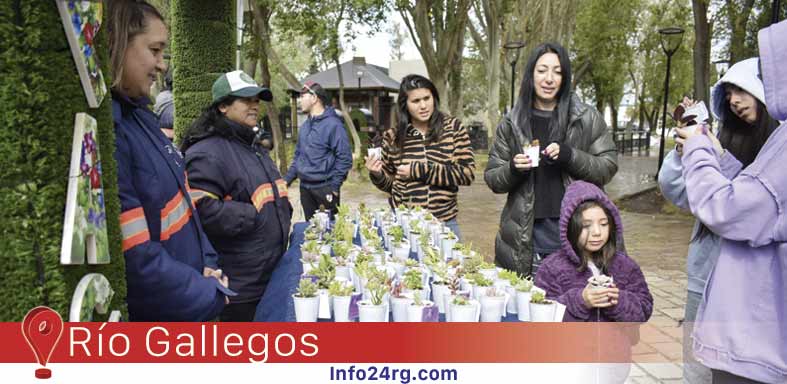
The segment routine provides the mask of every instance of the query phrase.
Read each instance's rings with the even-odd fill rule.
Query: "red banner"
[[[619,323],[64,323],[62,334],[48,362],[55,363],[85,362],[128,363],[156,362],[167,363],[243,363],[252,362],[323,363],[344,362],[369,363],[568,363],[629,362],[631,346],[638,340],[638,325]],[[35,354],[23,336],[21,323],[0,323],[0,363],[36,363]]]

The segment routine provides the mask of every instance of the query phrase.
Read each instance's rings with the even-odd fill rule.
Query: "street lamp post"
[[[779,14],[781,9],[779,0],[774,0],[772,4],[772,15],[771,24],[775,24],[779,22],[780,14]]]
[[[362,106],[361,83],[362,78],[364,73],[364,71],[360,69],[359,68],[356,72],[356,76],[358,80],[358,85],[359,99],[358,97],[359,103],[359,108],[363,107]]]
[[[665,79],[664,96],[661,137],[659,152],[658,169],[660,170],[663,162],[665,143],[666,117],[666,113],[669,95],[669,85],[671,65],[671,58],[680,46],[684,33],[684,29],[677,27],[670,27],[659,29],[660,39],[661,46],[667,57],[667,66]]]
[[[503,47],[506,51],[506,58],[511,66],[511,101],[510,99],[511,108],[513,111],[514,101],[514,90],[516,79],[515,75],[515,71],[516,65],[520,55],[521,48],[524,48],[525,43],[521,41],[515,41],[506,43]]]
[[[720,59],[722,60],[717,60],[712,62],[716,67],[719,79],[721,79],[724,75],[730,64],[730,60],[726,59]]]

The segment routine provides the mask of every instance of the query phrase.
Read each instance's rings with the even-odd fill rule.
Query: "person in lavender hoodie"
[[[710,110],[720,123],[719,141],[725,150],[719,158],[719,164],[722,174],[729,178],[736,176],[742,169],[752,163],[769,136],[779,124],[768,113],[765,103],[764,90],[758,66],[759,58],[750,58],[737,63],[730,68],[714,87],[711,94]],[[697,219],[694,226],[688,251],[687,264],[688,283],[683,330],[683,370],[684,382],[692,384],[711,383],[711,370],[698,363],[693,357],[691,337],[693,326],[708,276],[719,255],[720,245],[720,238]],[[683,166],[681,160],[682,146],[677,147],[668,153],[658,175],[658,183],[664,196],[673,203],[684,210],[690,210],[683,173]],[[694,105],[693,101],[687,98],[681,103],[685,108]],[[687,124],[678,122],[679,127],[683,127]]]
[[[547,297],[567,306],[563,321],[581,321],[645,322],[650,318],[653,307],[653,300],[641,270],[635,261],[625,253],[623,245],[623,229],[619,211],[603,191],[593,184],[582,181],[576,181],[568,186],[562,202],[559,222],[561,249],[547,257],[536,275],[535,285],[545,290]],[[613,277],[614,283],[610,288],[593,289],[588,282],[589,278],[602,275]]]
[[[722,240],[718,259],[710,274],[699,309],[692,336],[695,358],[712,369],[713,383],[787,383],[787,243],[787,175],[782,167],[787,161],[787,124],[783,123],[768,139],[753,162],[732,179],[724,175],[719,159],[725,151],[711,133],[695,126],[678,129],[678,142],[683,145],[683,173],[689,205],[694,215]],[[770,115],[779,120],[787,119],[787,54],[783,39],[787,32],[787,21],[759,31],[760,62],[766,103]]]

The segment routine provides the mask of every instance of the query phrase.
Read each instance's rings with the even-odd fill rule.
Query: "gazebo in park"
[[[358,131],[369,133],[373,137],[375,132],[389,128],[394,124],[396,106],[395,102],[399,87],[399,83],[388,75],[388,69],[377,65],[367,64],[364,57],[355,57],[350,61],[344,62],[339,66],[343,74],[345,103]],[[339,99],[339,80],[337,67],[334,66],[324,71],[312,74],[301,80],[301,84],[311,80],[320,84],[328,93],[335,108],[340,110]],[[290,88],[292,117],[289,131],[294,139],[297,135],[297,128],[306,118],[305,114],[299,111],[297,101],[299,90]]]

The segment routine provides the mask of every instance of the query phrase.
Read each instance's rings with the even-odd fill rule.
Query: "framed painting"
[[[101,165],[99,153],[98,133],[96,127],[96,120],[85,113],[77,113],[75,118],[74,133],[68,183],[61,255],[61,264],[83,264],[86,257],[89,264],[105,264],[110,263],[104,195],[101,178]]]
[[[80,77],[84,92],[90,108],[97,108],[107,93],[107,87],[96,54],[94,38],[102,24],[103,6],[102,1],[88,1],[56,0],[57,6],[78,72]]]

